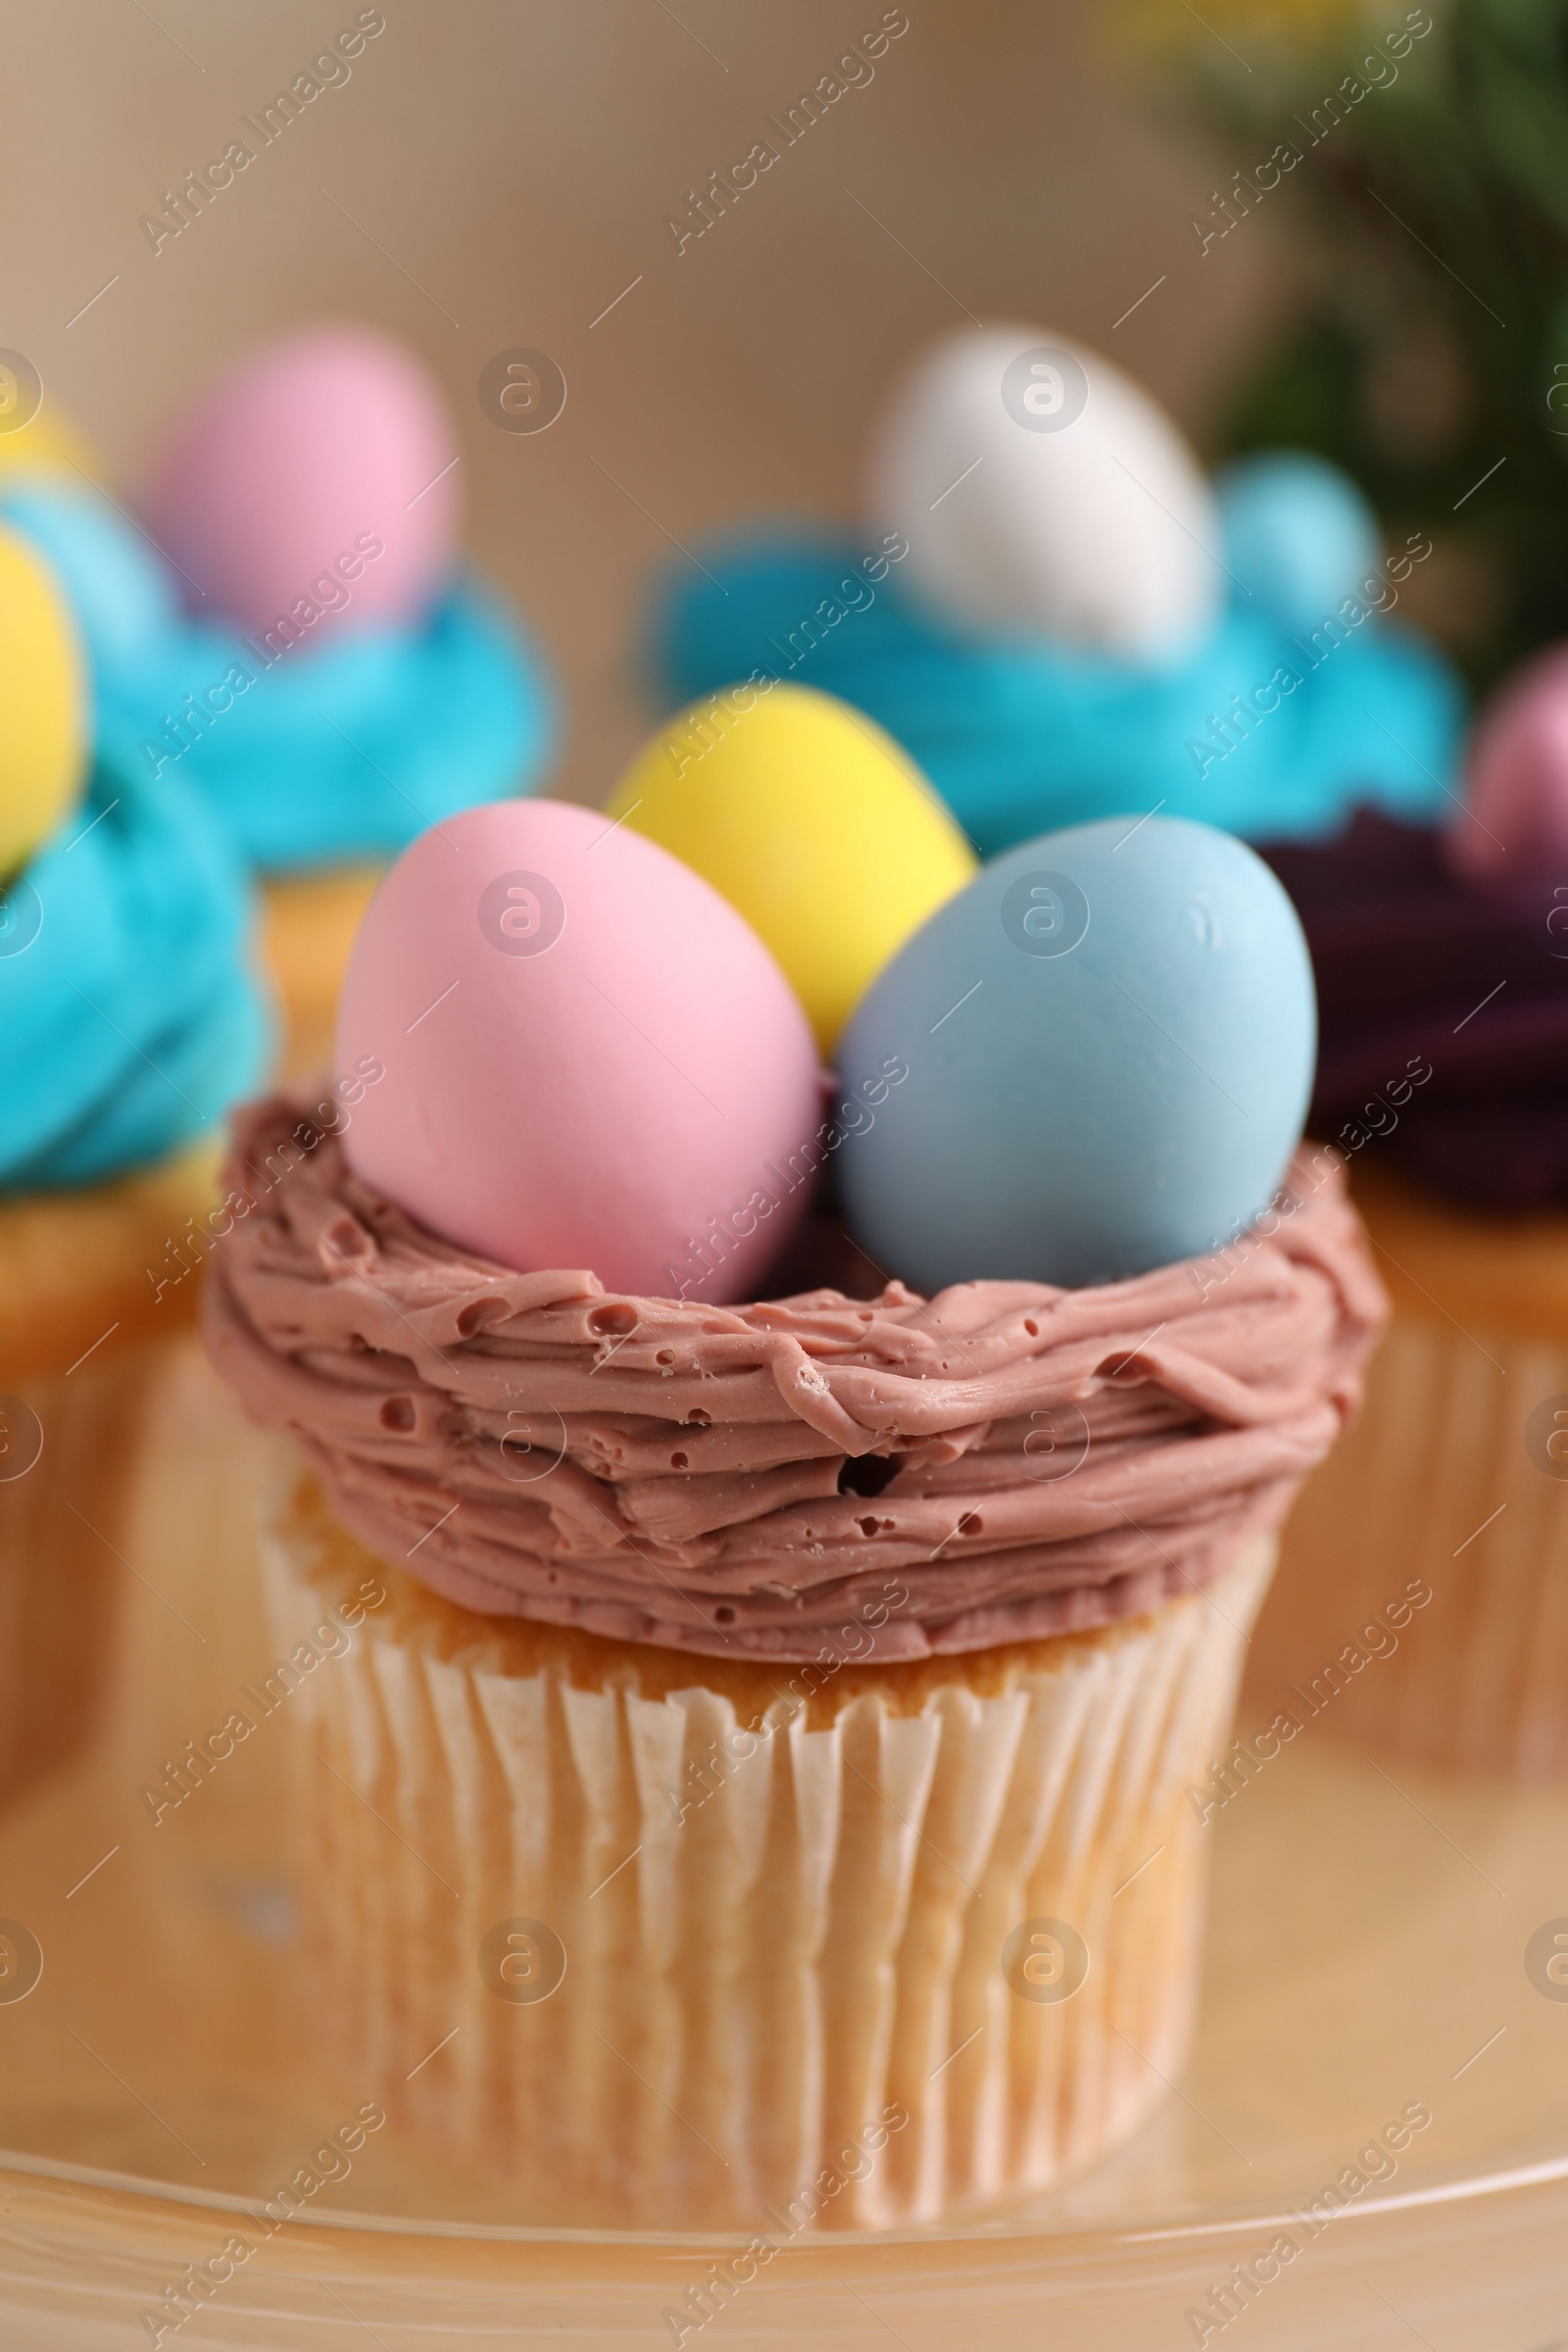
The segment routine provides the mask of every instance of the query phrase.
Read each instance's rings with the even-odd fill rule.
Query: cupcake
[[[459,506],[455,429],[433,385],[406,352],[364,330],[313,329],[275,342],[202,394],[172,429],[153,472],[144,527],[79,477],[0,481],[0,514],[40,548],[65,581],[88,648],[99,735],[155,781],[173,775],[197,789],[267,885],[266,946],[287,1017],[285,1068],[310,1075],[325,1065],[343,964],[380,865],[417,833],[472,802],[528,788],[555,732],[551,700],[538,664],[494,595],[456,568]]]
[[[874,436],[860,536],[751,531],[713,547],[698,579],[669,576],[652,617],[653,680],[666,707],[748,680],[786,679],[840,696],[869,713],[910,753],[983,855],[994,855],[1049,827],[1155,808],[1220,825],[1253,842],[1332,835],[1358,802],[1419,823],[1445,815],[1456,766],[1461,692],[1441,654],[1388,616],[1431,544],[1418,535],[1384,558],[1367,505],[1342,473],[1317,460],[1283,454],[1237,465],[1211,486],[1168,417],[1109,362],[1033,328],[964,329],[926,355],[898,389]]]
[[[1310,969],[1288,902],[1250,851],[1200,826],[1090,827],[1031,845],[944,897],[869,982],[837,1038],[835,1094],[823,1104],[802,999],[819,944],[798,925],[789,969],[699,873],[624,824],[542,801],[469,811],[404,854],[370,908],[345,984],[337,1061],[374,1074],[339,1119],[276,1098],[241,1115],[225,1186],[250,1206],[212,1260],[207,1344],[253,1417],[282,1433],[263,1534],[276,1665],[255,1691],[293,1724],[308,2015],[323,2055],[408,2130],[509,2181],[519,2217],[552,2225],[739,2228],[760,2234],[939,2219],[1048,2186],[1136,2130],[1182,2064],[1195,2003],[1205,1846],[1187,1789],[1225,1744],[1240,1663],[1290,1497],[1349,1412],[1383,1302],[1334,1156],[1292,1162],[1311,1063]],[[777,869],[787,810],[761,761],[754,855]],[[834,834],[799,831],[792,870],[805,897],[830,885]],[[1092,919],[1064,948],[1051,924],[1077,890]],[[1158,977],[1158,1024],[1126,1009]],[[968,1137],[957,1182],[936,1132]],[[968,1021],[931,1010],[967,990]]]
[[[1568,962],[1564,962],[1568,858],[1565,668],[1560,651],[1525,671],[1483,719],[1471,760],[1469,803],[1442,834],[1363,813],[1338,843],[1269,853],[1301,913],[1316,963],[1323,1032],[1312,1125],[1343,1151],[1396,1308],[1357,1428],[1310,1485],[1289,1532],[1280,1583],[1251,1653],[1253,1698],[1307,1708],[1346,1737],[1441,1764],[1560,1780],[1568,1760],[1568,1360],[1563,1338],[1568,1298]]]
[[[99,760],[83,782],[79,666],[65,609],[47,572],[24,542],[0,533],[0,702],[6,713],[6,752],[0,771],[0,1797],[8,1799],[73,1751],[88,1727],[112,1638],[114,1586],[126,1553],[128,1513],[154,1370],[190,1323],[217,1176],[216,1127],[229,1102],[255,1083],[268,1050],[267,1021],[247,963],[251,910],[243,876],[206,808],[182,786]]]

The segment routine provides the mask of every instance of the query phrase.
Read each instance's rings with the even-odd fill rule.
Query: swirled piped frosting
[[[1568,1201],[1568,895],[1551,864],[1519,858],[1489,888],[1452,872],[1441,834],[1363,809],[1332,843],[1269,846],[1265,855],[1297,906],[1311,950],[1317,984],[1321,1035],[1311,1124],[1353,1155],[1376,1144],[1370,1159],[1391,1161],[1431,1191],[1468,1207],[1506,1213],[1539,1211]]]
[[[735,1308],[613,1295],[586,1271],[511,1272],[446,1244],[351,1176],[339,1141],[294,1103],[275,1099],[241,1113],[227,1177],[234,1221],[212,1255],[207,1344],[253,1416],[296,1435],[342,1523],[375,1550],[460,1604],[708,1654],[810,1660],[854,1626],[875,1625],[879,1659],[956,1652],[1101,1625],[1211,1582],[1250,1535],[1275,1524],[1358,1399],[1361,1363],[1387,1309],[1336,1155],[1298,1158],[1277,1208],[1229,1249],[1122,1283],[1073,1292],[1032,1282],[975,1281],[926,1300],[895,1281],[871,1300],[825,1289]]]
[[[917,606],[884,558],[868,558],[853,543],[780,533],[723,540],[706,550],[703,576],[667,575],[656,591],[650,630],[654,682],[667,708],[754,676],[784,678],[835,695],[869,713],[907,750],[987,858],[1048,830],[1158,808],[1260,841],[1322,839],[1360,802],[1414,822],[1436,823],[1451,809],[1463,710],[1458,682],[1441,654],[1411,629],[1334,616],[1303,642],[1238,585],[1214,626],[1175,666],[1141,666],[1069,647],[961,631]]]
[[[101,755],[87,781],[81,804],[16,877],[0,876],[0,1197],[82,1186],[149,1165],[205,1135],[262,1077],[271,1047],[271,1017],[252,967],[253,898],[229,841],[197,795],[175,779],[155,786],[134,761],[118,764]]]

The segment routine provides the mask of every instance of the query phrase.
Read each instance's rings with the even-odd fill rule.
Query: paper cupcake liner
[[[1360,1417],[1306,1484],[1283,1539],[1279,1577],[1250,1656],[1242,1723],[1283,1707],[1326,1734],[1428,1763],[1542,1780],[1568,1776],[1568,1462],[1548,1451],[1568,1455],[1567,1349],[1548,1341],[1399,1310],[1371,1366]]]
[[[80,1750],[95,1724],[119,1619],[118,1598],[147,1403],[151,1351],[141,1348],[65,1374],[22,1380],[0,1399],[0,1803],[9,1802]]]
[[[348,1538],[285,1447],[263,1515],[269,1604],[296,1746],[309,2016],[322,2052],[400,2123],[504,2174],[530,2222],[785,2230],[923,2221],[1040,2189],[1097,2158],[1136,2129],[1183,2063],[1196,1996],[1205,1843],[1185,1789],[1227,1737],[1245,1634],[1273,1568],[1274,1538],[1250,1538],[1214,1587],[1105,1630],[917,1664],[813,1670],[694,1658],[526,1622],[499,1626],[444,1601]]]

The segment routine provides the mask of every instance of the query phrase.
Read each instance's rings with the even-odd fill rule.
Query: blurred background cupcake
[[[1225,406],[1217,436],[1236,466],[1286,440],[1354,475],[1391,544],[1419,531],[1432,553],[1410,572],[1404,607],[1438,634],[1487,705],[1446,806],[1364,808],[1336,839],[1284,842],[1267,853],[1302,913],[1318,973],[1322,1041],[1312,1125],[1344,1150],[1396,1314],[1369,1379],[1364,1415],[1293,1516],[1278,1579],[1249,1658],[1252,1703],[1293,1705],[1361,1743],[1509,1774],[1559,1778],[1568,1766],[1568,1529],[1561,1497],[1565,1159],[1563,906],[1568,903],[1568,830],[1563,823],[1563,539],[1568,526],[1568,218],[1554,162],[1568,99],[1556,21],[1470,0],[1383,20],[1352,5],[1229,6],[1203,25],[1169,0],[1147,0],[1119,15],[1118,72],[1147,64],[1166,114],[1204,120],[1249,158],[1189,220],[1192,249],[1206,269],[1289,184],[1299,236],[1295,302]]]
[[[1336,844],[1270,853],[1302,914],[1317,969],[1322,1035],[1313,1127],[1341,1147],[1396,1309],[1370,1376],[1363,1418],[1305,1495],[1287,1536],[1282,1574],[1250,1657],[1251,1692],[1261,1705],[1294,1690],[1347,1737],[1445,1763],[1559,1779],[1568,1766],[1568,655],[1560,648],[1530,662],[1484,712],[1470,753],[1467,803],[1441,833],[1363,813]],[[1379,1613],[1413,1596],[1417,1613],[1392,1638]]]
[[[45,553],[65,583],[87,646],[98,732],[120,760],[137,763],[154,782],[173,773],[203,795],[266,888],[266,949],[285,1008],[284,1068],[305,1075],[325,1064],[342,963],[380,864],[425,826],[475,801],[531,788],[555,741],[554,704],[539,664],[499,598],[458,568],[462,460],[454,424],[427,370],[396,342],[357,326],[319,326],[277,338],[202,391],[165,432],[140,519],[73,469],[0,475],[0,513]]]
[[[667,703],[764,674],[819,687],[863,708],[907,748],[987,856],[1054,825],[1157,808],[1222,825],[1252,841],[1311,839],[1335,832],[1358,804],[1432,823],[1450,808],[1463,697],[1444,657],[1391,614],[1432,545],[1419,532],[1385,552],[1372,512],[1345,474],[1318,459],[1282,452],[1234,466],[1211,485],[1174,424],[1138,386],[1095,351],[1024,325],[961,330],[931,349],[897,386],[873,434],[859,538],[752,529],[707,548],[702,574],[669,572],[651,623],[656,687]]]
[[[90,760],[87,680],[74,626],[58,582],[25,538],[0,530],[0,1792],[9,1797],[74,1749],[85,1732],[110,1650],[144,1421],[155,1374],[193,1316],[198,1271],[215,1229],[218,1123],[267,1064],[270,1030],[252,967],[253,900],[224,832],[198,795],[176,779],[152,780],[136,760],[118,762],[104,743]]]

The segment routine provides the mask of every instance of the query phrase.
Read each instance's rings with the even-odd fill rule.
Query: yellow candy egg
[[[85,765],[86,695],[84,672],[74,623],[54,575],[24,538],[0,529],[0,881],[16,871],[59,825],[79,789]]]
[[[966,839],[924,776],[891,737],[862,713],[820,692],[778,682],[739,686],[693,704],[667,722],[639,755],[610,804],[608,811],[694,867],[752,923],[791,979],[825,1055],[867,987],[908,937],[973,876],[977,865]]]

